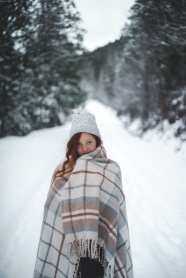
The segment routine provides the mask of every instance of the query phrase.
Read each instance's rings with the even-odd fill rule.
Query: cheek
[[[81,149],[77,148],[77,152],[80,156],[80,150]]]
[[[96,148],[96,143],[94,143],[91,148],[91,150],[95,150]]]

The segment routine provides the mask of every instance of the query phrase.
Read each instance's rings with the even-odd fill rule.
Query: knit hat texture
[[[97,136],[101,139],[101,136],[98,128],[96,123],[96,119],[94,115],[81,108],[77,110],[76,110],[72,118],[72,125],[70,131],[70,138],[75,134],[81,132],[89,133],[93,134]]]

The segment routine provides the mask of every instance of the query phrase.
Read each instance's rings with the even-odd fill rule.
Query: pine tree
[[[0,134],[9,134],[11,120],[6,117],[14,108],[16,104],[15,104],[14,100],[19,91],[20,78],[22,73],[22,54],[20,50],[25,35],[24,30],[28,23],[27,12],[30,6],[30,1],[22,0],[18,1],[14,0],[10,0],[6,1],[0,1],[0,42],[1,40],[0,49],[0,103],[1,101],[0,110]]]
[[[136,84],[140,84],[140,101],[137,105],[142,107],[140,116],[143,121],[143,128],[145,129],[151,127],[168,118],[172,107],[170,104],[172,100],[170,96],[171,92],[184,86],[183,75],[185,71],[185,52],[184,48],[185,34],[185,16],[184,1],[180,1],[178,2],[174,0],[169,1],[165,0],[161,1],[153,0],[152,1],[136,0],[135,5],[132,7],[131,22],[130,26],[128,27],[129,37],[128,43],[125,49],[124,54],[128,61],[125,65],[126,69],[131,64],[131,70],[138,73],[134,77]]]
[[[27,20],[29,17],[29,24],[23,28],[25,35],[21,42],[22,52],[19,52],[22,62],[19,66],[21,70],[20,81],[17,87],[18,92],[13,99],[14,105],[8,112],[4,111],[4,120],[2,121],[7,128],[2,133],[3,136],[10,134],[23,135],[28,133],[33,130],[40,129],[46,127],[51,127],[62,123],[65,115],[69,113],[71,109],[83,102],[85,98],[85,93],[80,89],[79,84],[80,79],[78,65],[83,48],[82,50],[83,29],[80,26],[81,21],[75,5],[72,0],[56,0],[52,1],[46,0],[40,0],[36,1],[31,1],[32,5],[27,10]],[[24,6],[20,3],[20,10]],[[61,117],[63,114],[63,120]]]
[[[119,41],[98,49],[89,55],[94,63],[89,62],[84,73],[84,79],[87,74],[88,83],[87,87],[92,87],[97,93],[93,95],[98,98],[108,105],[110,105],[118,111],[118,114],[127,114],[131,120],[137,118],[141,120],[141,133],[156,126],[163,129],[163,123],[165,119],[172,123],[177,123],[178,128],[177,135],[180,136],[186,131],[186,99],[185,95],[186,77],[186,21],[185,0],[178,1],[174,0],[153,0],[149,1],[141,0],[136,0],[131,10],[130,24],[126,25]],[[119,42],[120,50],[116,47]],[[112,52],[110,50],[112,44]]]

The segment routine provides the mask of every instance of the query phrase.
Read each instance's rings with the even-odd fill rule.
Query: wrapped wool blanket
[[[121,175],[120,169],[117,163],[107,158],[103,147],[101,146],[94,151],[78,158],[73,171],[68,177],[58,177],[52,182],[45,205],[43,221],[34,274],[34,278],[60,278],[64,277],[69,278],[77,277],[77,273],[79,264],[80,257],[89,257],[98,260],[104,267],[104,277],[115,278],[133,278],[133,273],[128,226],[126,212],[125,199],[122,188]]]

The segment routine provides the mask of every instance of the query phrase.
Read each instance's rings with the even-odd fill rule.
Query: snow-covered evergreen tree
[[[78,64],[82,50],[83,29],[81,27],[81,21],[80,16],[73,1],[71,0],[38,0],[33,2],[27,11],[27,15],[30,19],[30,25],[25,29],[27,37],[21,42],[21,48],[18,53],[22,58],[22,63],[18,66],[22,68],[22,72],[18,86],[18,93],[12,99],[14,107],[7,112],[3,114],[1,133],[2,136],[12,134],[19,135],[23,135],[33,130],[46,127],[50,127],[61,124],[70,110],[84,101],[86,93],[80,89],[79,82],[79,73]],[[20,5],[21,9],[24,6]]]
[[[31,0],[22,0],[18,1],[14,0],[9,0],[5,1],[0,1],[0,132],[1,136],[11,133],[10,128],[11,123],[14,118],[12,119],[8,116],[15,108],[18,104],[14,101],[19,93],[19,88],[21,80],[21,76],[23,71],[23,41],[27,42],[26,41],[27,36],[26,35],[25,30],[30,24],[28,13],[29,8],[31,5]]]
[[[168,120],[170,124],[179,121],[178,129],[175,134],[181,137],[181,134],[186,133],[186,100],[184,95],[186,83],[186,42],[185,1],[167,0],[163,0],[159,1],[155,0],[148,1],[142,0],[136,0],[131,10],[130,18],[130,23],[123,28],[120,40],[116,41],[96,50],[88,55],[87,62],[85,64],[85,71],[83,77],[83,83],[87,88],[91,90],[91,97],[95,97],[116,109],[119,114],[128,115],[131,120],[138,118],[141,122],[141,133],[156,126],[163,128],[163,121]]]

